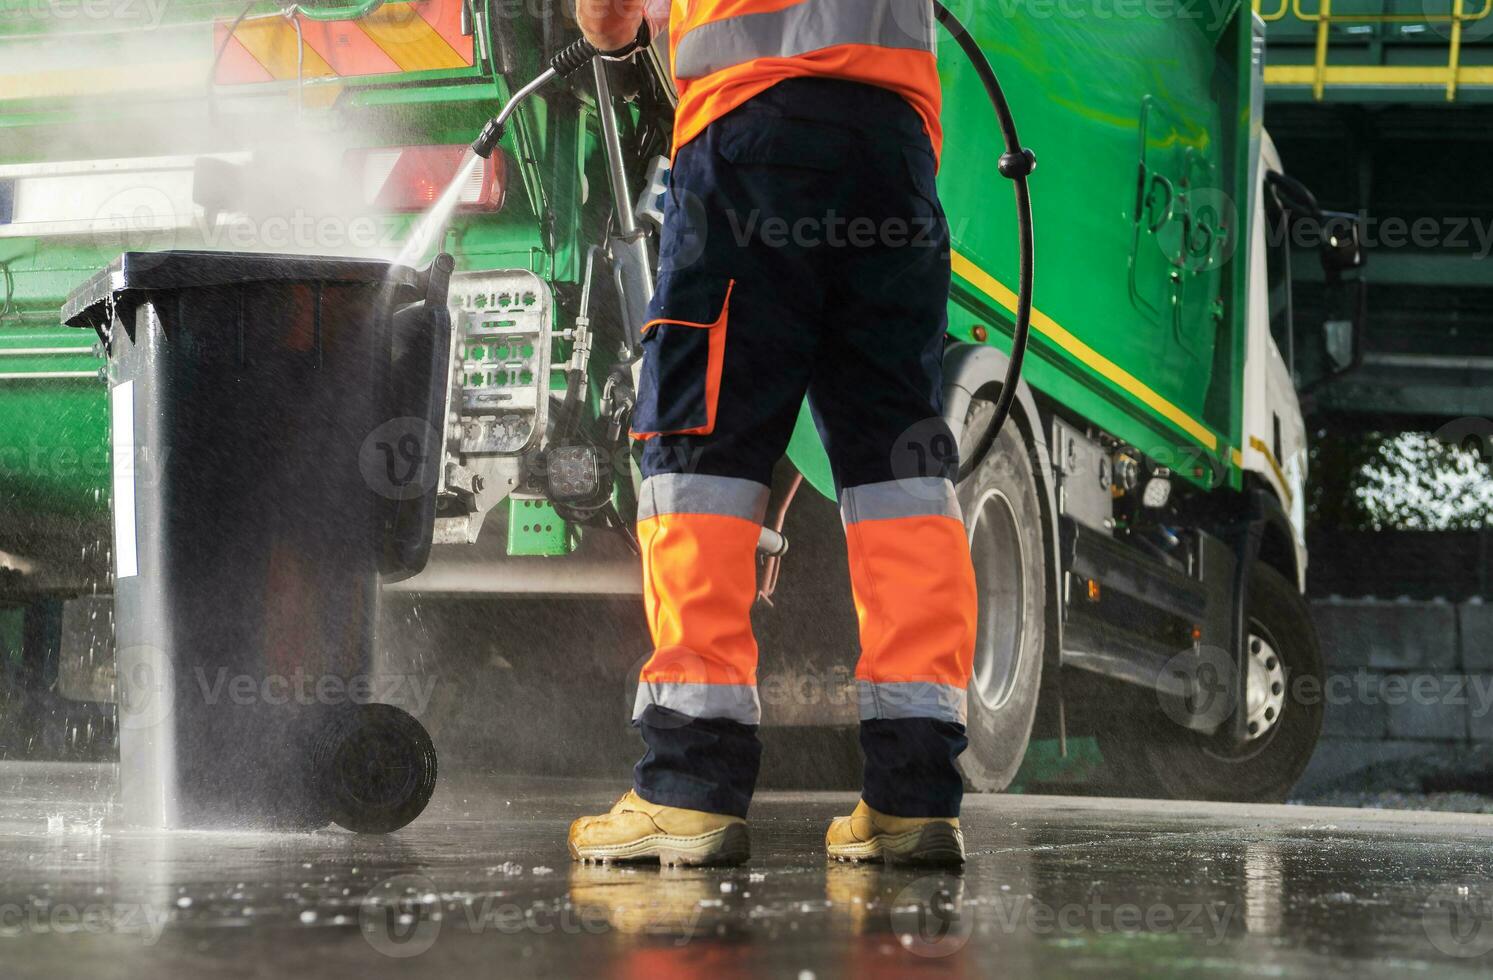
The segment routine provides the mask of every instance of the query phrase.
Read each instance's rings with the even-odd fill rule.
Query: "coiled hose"
[[[959,472],[960,482],[970,476],[988,454],[1009,419],[1017,393],[1029,340],[1034,280],[1034,228],[1028,178],[1036,167],[1035,153],[1021,145],[1013,115],[992,65],[963,23],[940,0],[933,0],[936,19],[954,38],[971,63],[986,91],[996,115],[1006,149],[997,163],[1000,174],[1013,182],[1016,202],[1019,243],[1018,299],[1013,329],[1011,353],[1006,377],[995,407],[994,415],[970,453],[966,453]]]

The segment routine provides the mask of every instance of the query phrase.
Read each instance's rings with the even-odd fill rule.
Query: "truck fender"
[[[1062,647],[1062,617],[1055,612],[1061,608],[1062,574],[1057,527],[1057,496],[1050,447],[1034,395],[1026,381],[1020,381],[1010,424],[1018,425],[1024,442],[1032,454],[1044,521],[1043,531],[1048,552],[1049,588],[1053,601],[1049,602],[1046,665],[1056,668]],[[1004,384],[1011,360],[1005,352],[990,346],[959,342],[946,347],[944,359],[944,417],[956,439],[961,441],[971,402],[978,396],[989,398]],[[1054,670],[1046,675],[1055,680],[1058,673]]]
[[[1263,523],[1263,534],[1256,560],[1274,568],[1304,592],[1305,588],[1304,570],[1299,566],[1294,527],[1282,501],[1273,487],[1256,488],[1254,496],[1254,506],[1259,518]]]

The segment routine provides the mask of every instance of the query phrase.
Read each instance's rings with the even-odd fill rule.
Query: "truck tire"
[[[969,535],[979,597],[979,609],[973,678],[969,688],[967,733],[970,745],[959,761],[969,789],[980,792],[1000,792],[1010,785],[1026,753],[1038,701],[1046,639],[1048,589],[1042,514],[1031,454],[1015,421],[1005,426],[983,463],[957,489]],[[976,401],[966,426],[966,448],[994,409],[990,402]]]
[[[1238,802],[1284,802],[1307,765],[1320,734],[1324,715],[1321,697],[1301,698],[1301,691],[1322,690],[1324,664],[1306,600],[1286,577],[1270,566],[1257,564],[1251,574],[1249,597],[1250,657],[1262,691],[1270,691],[1264,702],[1249,699],[1261,717],[1259,734],[1240,746],[1225,734],[1206,735],[1190,731],[1163,719],[1111,730],[1101,736],[1101,750],[1130,790],[1162,798]]]

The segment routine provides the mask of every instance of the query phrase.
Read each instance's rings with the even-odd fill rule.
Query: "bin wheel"
[[[982,463],[957,489],[969,535],[979,599],[979,610],[973,673],[968,695],[968,748],[959,761],[968,787],[976,792],[998,792],[1007,788],[1017,773],[1030,740],[1040,691],[1046,634],[1048,592],[1042,516],[1031,453],[1018,426],[1006,425]],[[974,402],[965,429],[967,439],[989,421],[994,406],[983,400]]]
[[[338,713],[318,737],[313,755],[315,783],[321,789],[328,814],[335,823],[351,831],[366,834],[387,834],[408,825],[422,813],[433,795],[437,779],[437,760],[433,742],[420,722],[403,710],[387,704],[360,704]]]

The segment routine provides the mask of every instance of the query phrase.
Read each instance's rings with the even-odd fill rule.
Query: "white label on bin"
[[[114,387],[111,393],[114,550],[117,579],[138,575],[135,493],[135,455],[134,382],[129,380]]]

